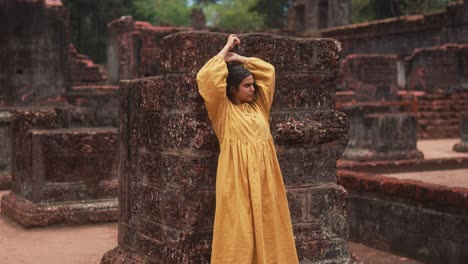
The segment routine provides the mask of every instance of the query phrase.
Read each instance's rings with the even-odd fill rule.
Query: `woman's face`
[[[237,104],[253,102],[254,98],[255,89],[254,84],[254,79],[252,75],[249,75],[249,76],[242,80],[237,90],[232,88],[231,92],[233,96],[233,102]]]

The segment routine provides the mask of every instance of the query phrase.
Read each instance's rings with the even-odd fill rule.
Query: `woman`
[[[203,98],[216,135],[220,144],[216,183],[216,207],[211,260],[211,264],[294,264],[298,261],[284,185],[269,126],[269,114],[274,93],[275,73],[273,66],[257,58],[248,58],[229,51],[241,42],[235,35],[230,35],[224,48],[204,65],[197,75],[199,91]],[[234,64],[228,69],[227,63]]]

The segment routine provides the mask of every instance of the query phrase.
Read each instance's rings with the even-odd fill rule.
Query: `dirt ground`
[[[105,252],[117,246],[117,223],[99,224],[70,227],[58,226],[43,228],[26,229],[18,224],[2,215],[0,215],[0,264],[88,264],[99,263],[102,256]],[[9,191],[0,191],[0,196],[6,195]]]
[[[55,226],[44,228],[25,229],[5,216],[0,215],[0,264],[88,264],[99,263],[103,254],[109,250],[117,246],[117,223],[99,224],[69,227],[61,226]],[[371,248],[361,244],[349,242],[350,249],[358,261],[365,264],[421,264],[416,261]],[[432,176],[432,172],[391,175],[393,177],[418,179],[450,186],[460,186],[468,187],[468,179],[465,179],[468,174],[468,170],[455,170],[451,171],[438,171]],[[452,151],[452,146],[460,139],[443,139],[439,140],[418,140],[418,147],[425,155],[426,159],[435,158],[468,157],[468,153],[457,153]],[[0,191],[0,197],[8,193],[10,191]]]
[[[104,253],[117,246],[117,223],[99,224],[67,227],[63,226],[55,226],[44,228],[25,229],[18,224],[2,215],[0,215],[0,264],[98,264]],[[358,261],[364,264],[420,264],[420,263],[409,259],[374,249],[358,243],[350,243],[350,249]],[[8,191],[0,191],[0,197],[8,193]]]

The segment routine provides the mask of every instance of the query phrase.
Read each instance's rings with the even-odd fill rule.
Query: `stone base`
[[[24,198],[15,194],[11,193],[2,197],[1,204],[1,213],[13,219],[25,227],[34,227],[47,226],[55,224],[66,224],[73,225],[78,224],[102,222],[117,221],[118,217],[118,205],[117,198],[91,201],[52,203],[39,203],[35,204]]]
[[[0,175],[0,190],[6,190],[11,189],[11,179],[12,181],[11,175]]]
[[[412,160],[417,159],[415,160],[423,159],[424,155],[421,151],[417,150],[405,151],[398,151],[378,152],[374,152],[367,149],[359,149],[347,148],[343,154],[342,159],[346,160],[361,161],[373,161],[396,160]]]
[[[462,141],[458,143],[453,146],[453,151],[460,152],[468,152],[468,142]]]
[[[100,264],[160,264],[161,262],[153,258],[148,259],[134,252],[125,251],[118,247],[117,247],[107,252],[106,252],[101,260]],[[351,263],[351,258],[346,257],[344,258],[340,258],[318,261],[300,261],[300,264],[347,264]],[[189,259],[187,263],[191,263]]]

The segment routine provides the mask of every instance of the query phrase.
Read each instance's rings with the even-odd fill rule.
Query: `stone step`
[[[353,242],[349,242],[348,244],[354,259],[352,263],[355,264],[423,264],[421,262],[391,253],[379,250],[359,243]]]

